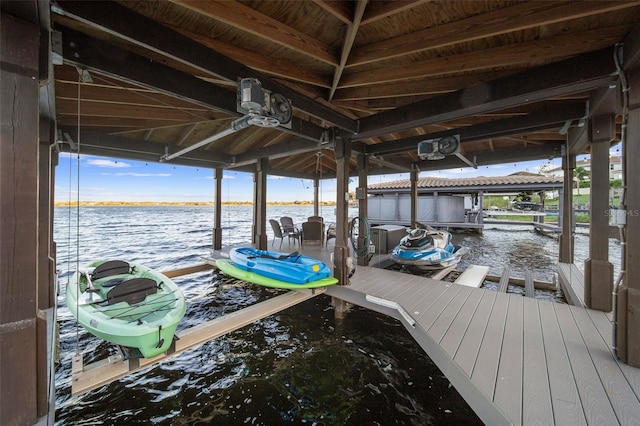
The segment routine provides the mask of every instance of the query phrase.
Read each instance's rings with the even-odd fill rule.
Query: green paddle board
[[[229,259],[216,259],[216,265],[222,272],[235,278],[255,284],[268,287],[284,289],[299,289],[324,287],[338,283],[338,279],[333,277],[329,277],[303,284],[299,284],[277,280],[238,268]]]

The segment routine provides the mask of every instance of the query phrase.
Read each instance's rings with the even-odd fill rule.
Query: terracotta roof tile
[[[476,186],[508,185],[511,184],[534,184],[559,183],[563,181],[562,176],[526,175],[511,175],[509,176],[481,177],[469,178],[449,178],[429,177],[419,178],[417,184],[419,188],[442,188],[453,187]],[[369,189],[405,189],[410,188],[410,180],[407,179],[367,185]]]

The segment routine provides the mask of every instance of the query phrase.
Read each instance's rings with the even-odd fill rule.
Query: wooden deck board
[[[604,341],[587,314],[586,310],[582,309],[572,309],[571,312],[589,352],[591,359],[601,381],[604,389],[617,389],[617,392],[607,393],[610,402],[614,410],[618,417],[619,422],[624,425],[636,424],[640,424],[640,403],[637,397],[629,386],[624,375],[611,355],[608,344]]]
[[[509,267],[505,267],[502,272],[500,281],[498,287],[498,291],[501,292],[507,292],[511,272]]]
[[[523,424],[529,424],[536,423],[553,424],[553,410],[551,399],[548,371],[539,307],[540,303],[526,296],[523,300],[523,325],[524,329],[523,350],[524,365],[523,386]]]
[[[437,285],[430,285],[430,288],[426,291],[412,297],[409,295],[405,298],[398,301],[414,318],[419,316],[431,309],[442,294],[447,292],[451,289],[451,285],[447,283],[441,283]]]
[[[532,272],[530,269],[526,269],[528,270],[525,270],[524,280],[525,284],[525,295],[526,297],[535,298],[535,290]]]
[[[618,420],[605,390],[602,385],[587,348],[568,306],[564,305],[554,306],[563,340],[565,345],[582,405],[588,422],[592,424],[618,424]]]
[[[489,270],[488,266],[473,265],[469,265],[455,281],[456,284],[464,285],[473,287],[477,288],[481,286]]]
[[[472,381],[481,392],[493,399],[497,374],[499,366],[506,320],[509,297],[504,293],[498,293],[489,318],[486,331],[482,339],[475,364],[471,374]]]
[[[453,323],[453,322],[466,302],[468,298],[472,296],[472,292],[470,287],[463,287],[451,300],[445,309],[438,315],[431,320],[428,321],[428,317],[426,314],[417,319],[420,324],[434,340],[439,342]],[[479,296],[476,292],[475,298],[479,299]]]
[[[499,363],[495,380],[495,388],[493,399],[497,406],[503,410],[511,420],[520,424],[522,417],[523,369],[523,338],[522,334],[523,316],[523,307],[522,298],[509,297],[504,331],[499,358]]]
[[[568,355],[563,340],[562,334],[557,320],[555,311],[552,303],[539,303],[539,309],[546,360],[554,419],[554,423],[560,425],[568,424],[579,425],[587,424]]]
[[[496,302],[497,293],[492,293],[493,298],[483,298],[471,321],[455,354],[454,359],[467,375],[471,376],[471,373],[476,362],[478,352],[481,345],[488,326],[489,320],[493,307]]]
[[[472,297],[468,298],[449,328],[442,337],[439,342],[440,346],[453,358],[458,348],[471,323],[471,319],[480,308],[481,304],[492,304],[495,296],[495,292],[481,291],[475,291]]]

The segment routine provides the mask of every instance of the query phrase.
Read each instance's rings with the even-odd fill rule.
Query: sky
[[[85,155],[81,155],[78,163],[78,155],[61,153],[56,171],[55,192],[55,201],[122,201],[133,202],[138,201],[193,202],[202,201],[209,202],[214,200],[214,187],[213,170],[160,163],[135,161]],[[476,169],[468,167],[421,173],[420,177],[435,176],[449,178],[456,178],[486,176],[502,176],[521,171],[538,173],[541,166],[549,166],[553,169],[561,167],[561,159],[555,158],[551,160],[525,162],[486,166],[480,166]],[[313,201],[313,181],[303,179],[268,176],[267,185],[267,202],[278,202]],[[253,174],[225,170],[222,186],[222,202],[251,201],[253,197]],[[320,182],[320,201],[336,201],[335,179]],[[369,184],[379,183],[410,178],[406,173],[369,176]],[[349,186],[350,191],[354,191],[357,184],[357,177]],[[613,155],[619,155],[619,147],[613,147],[611,151]]]

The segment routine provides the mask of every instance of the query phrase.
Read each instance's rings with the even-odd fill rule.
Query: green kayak
[[[130,348],[137,348],[145,358],[151,358],[167,351],[172,342],[178,323],[185,314],[186,306],[183,294],[173,281],[160,273],[142,265],[116,260],[94,262],[87,272],[76,272],[67,286],[66,293],[67,305],[72,314],[85,329],[96,336],[113,343]]]
[[[237,267],[228,259],[216,259],[216,266],[224,273],[238,279],[259,285],[268,287],[284,289],[299,289],[324,287],[338,283],[338,279],[331,276],[302,284],[298,284],[290,282],[273,279],[257,273],[244,270]]]

